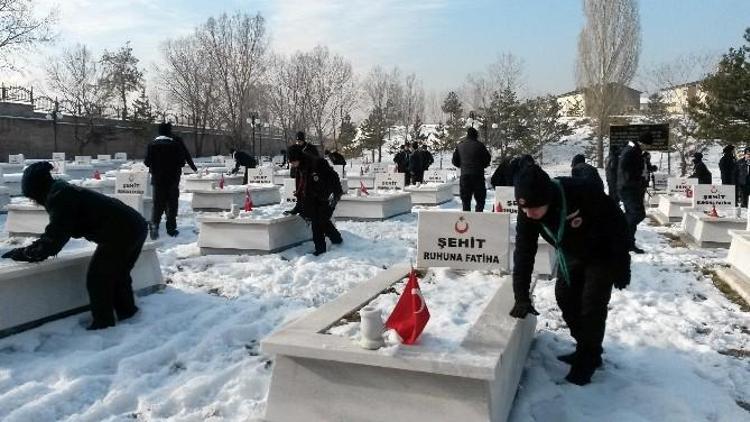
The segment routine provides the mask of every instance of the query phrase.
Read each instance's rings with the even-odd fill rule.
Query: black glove
[[[39,260],[31,258],[26,252],[25,248],[16,248],[9,251],[2,255],[2,258],[9,258],[15,261],[28,262],[35,262]]]
[[[290,210],[287,210],[282,213],[285,215],[297,215],[299,212],[299,210],[297,206],[296,206]]]
[[[528,314],[539,315],[538,311],[537,311],[529,301],[516,301],[514,306],[510,312],[510,316],[516,318],[521,319],[525,318]]]
[[[623,257],[620,262],[618,266],[616,266],[616,272],[614,278],[614,287],[621,290],[627,287],[630,283],[631,279],[630,258],[628,253],[627,256]]]

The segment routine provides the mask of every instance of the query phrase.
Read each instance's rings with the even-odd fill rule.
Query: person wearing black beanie
[[[596,369],[602,365],[602,345],[612,287],[623,289],[630,283],[630,260],[627,222],[618,205],[600,189],[583,180],[572,178],[551,179],[538,165],[530,165],[523,169],[516,180],[515,195],[520,210],[516,226],[513,277],[515,303],[509,315],[524,319],[528,314],[539,315],[532,305],[530,286],[540,236],[556,249],[557,257],[555,295],[564,319],[576,343],[575,352],[557,357],[572,366],[565,380],[580,385],[588,384]]]
[[[491,162],[491,156],[485,145],[478,140],[478,133],[475,128],[471,127],[467,129],[467,134],[465,139],[457,145],[452,157],[452,164],[456,167],[460,169],[459,185],[463,211],[470,211],[472,196],[475,201],[475,212],[483,212],[485,206],[486,196],[486,184],[484,172]]]
[[[98,245],[90,262],[87,275],[87,287],[93,321],[88,329],[102,329],[115,325],[115,315],[120,322],[131,317],[138,311],[133,298],[131,272],[139,256],[147,234],[147,224],[139,212],[118,200],[91,190],[71,185],[63,181],[53,179],[50,173],[52,166],[49,162],[37,162],[25,169],[22,179],[22,191],[25,196],[44,206],[49,215],[49,223],[41,237],[26,247],[13,249],[1,256],[18,261],[37,262],[58,254],[70,238],[84,238]]]
[[[574,178],[578,178],[594,185],[598,188],[604,191],[604,184],[596,168],[585,162],[585,156],[582,154],[576,154],[571,163],[571,176]]]

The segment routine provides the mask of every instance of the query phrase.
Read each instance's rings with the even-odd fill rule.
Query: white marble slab
[[[692,201],[690,198],[666,195],[662,195],[659,199],[659,204],[657,210],[653,212],[653,216],[657,221],[659,223],[663,225],[681,221],[683,216],[682,208],[692,206]]]
[[[49,216],[45,208],[29,201],[22,203],[12,203],[6,206],[8,213],[5,225],[5,230],[9,236],[35,237],[43,233],[46,227],[49,223]]]
[[[88,189],[107,195],[111,195],[115,193],[115,184],[116,178],[110,178],[104,177],[98,180],[92,179],[74,180],[70,182],[73,185],[79,186]]]
[[[244,205],[247,188],[250,192],[252,201],[254,207],[260,206],[277,204],[281,202],[280,188],[275,185],[234,185],[221,189],[193,190],[191,205],[194,211],[215,211],[230,210],[233,203],[241,208]]]
[[[375,185],[375,175],[358,175],[355,173],[351,173],[347,172],[347,176],[348,184],[349,189],[359,189],[362,182],[366,189],[374,189]]]
[[[682,224],[682,229],[688,240],[692,243],[702,248],[729,247],[732,240],[729,230],[744,230],[746,227],[746,222],[744,218],[730,217],[711,217],[700,211],[685,212]]]
[[[732,266],[728,268],[719,267],[716,274],[747,302],[750,303],[750,231],[746,230],[730,230],[731,244],[729,248],[727,262]]]
[[[212,187],[218,187],[221,179],[221,174],[215,173],[206,174],[200,173],[199,174],[187,176],[183,178],[184,188],[185,192],[203,191],[212,189]],[[224,175],[224,186],[234,186],[241,185],[243,180],[243,175],[238,174],[236,175]]]
[[[373,191],[370,195],[364,195],[360,196],[349,194],[342,196],[334,212],[334,216],[338,219],[343,219],[369,221],[381,221],[399,215],[411,212],[412,205],[411,200],[411,195],[403,192],[383,193]]]
[[[300,216],[286,216],[282,215],[257,218],[252,218],[243,212],[237,218],[227,218],[223,213],[198,216],[200,230],[198,245],[202,254],[265,254],[278,252],[311,240],[311,230]]]
[[[88,179],[93,178],[96,170],[93,165],[89,164],[83,164],[67,163],[64,169],[66,175],[70,177],[71,180],[77,180]]]
[[[416,205],[424,205],[433,206],[442,204],[451,201],[453,198],[453,187],[452,183],[442,183],[438,184],[423,184],[418,186],[414,185],[407,186],[404,190],[412,195],[412,203]]]

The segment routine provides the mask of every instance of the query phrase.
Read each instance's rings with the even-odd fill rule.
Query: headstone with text
[[[448,170],[427,170],[424,174],[423,179],[425,183],[446,183],[448,180]]]
[[[9,155],[8,159],[8,163],[10,164],[17,165],[23,165],[25,162],[25,158],[23,154],[16,154],[12,155]]]
[[[220,155],[216,156],[212,156],[211,159],[211,163],[216,164],[224,164],[225,162],[225,157]]]
[[[99,154],[101,155],[97,155],[97,160],[100,162],[108,162],[112,160],[112,159],[111,155],[103,154]]]
[[[672,195],[685,196],[685,194],[688,189],[692,189],[691,187],[698,184],[698,178],[685,178],[669,177],[668,180],[668,186],[667,190],[668,194]]]
[[[518,214],[519,210],[515,195],[514,188],[507,186],[499,186],[495,188],[495,212],[499,213]]]
[[[248,169],[248,184],[267,184],[274,185],[274,172],[273,168],[269,167],[260,167],[253,169]]]
[[[405,185],[405,173],[376,173],[375,176],[375,182],[374,180],[376,190],[386,189],[403,189]]]
[[[66,158],[66,154],[63,152],[53,152],[52,155],[52,161],[58,161],[65,162]]]
[[[669,175],[665,173],[653,173],[654,190],[659,191],[667,191],[668,187],[668,183]]]
[[[499,213],[482,213],[426,210],[419,213],[418,224],[417,267],[421,268],[434,267],[448,267],[456,269],[494,270],[509,270],[510,234],[510,215]]]
[[[92,162],[92,157],[90,156],[75,156],[75,161],[74,161],[76,165],[90,165]]]
[[[148,187],[148,173],[144,172],[120,172],[116,174],[115,189],[115,194],[136,194],[145,195]]]
[[[370,165],[371,172],[374,174],[378,174],[389,173],[389,168],[388,164],[384,163],[374,163]]]
[[[693,188],[692,207],[698,210],[708,211],[715,207],[717,209],[732,209],[736,206],[735,201],[736,197],[734,185],[718,185],[696,184]]]
[[[283,203],[296,203],[297,199],[295,195],[296,187],[296,180],[292,178],[285,178],[283,188],[284,186],[284,195],[282,199]]]
[[[128,158],[127,153],[124,152],[114,153],[114,159],[118,161],[127,161]]]

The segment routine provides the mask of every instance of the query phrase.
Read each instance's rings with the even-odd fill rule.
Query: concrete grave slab
[[[744,230],[747,224],[745,218],[735,217],[711,217],[700,211],[691,211],[685,213],[682,225],[682,229],[687,241],[701,248],[729,248],[732,238],[728,231],[733,230]]]
[[[692,199],[680,196],[662,195],[659,199],[659,204],[657,209],[652,214],[653,218],[661,225],[666,225],[681,221],[683,216],[682,208],[692,206]]]
[[[411,212],[412,207],[411,194],[401,192],[385,193],[373,192],[369,195],[363,195],[359,196],[349,194],[343,195],[338,203],[333,215],[338,219],[365,221],[380,221]]]
[[[191,175],[183,178],[183,188],[185,192],[205,191],[210,190],[214,187],[218,187],[223,174],[215,173],[206,174],[202,173]],[[224,182],[225,186],[233,186],[242,185],[244,175],[224,175]]]
[[[730,268],[718,268],[717,275],[724,281],[748,303],[750,303],[750,258],[750,231],[746,230],[730,230],[729,234],[732,240],[729,249],[727,261],[731,266]]]
[[[365,188],[370,189],[374,189],[375,185],[375,175],[358,175],[353,172],[347,172],[347,176],[348,184],[349,189],[359,189],[361,185],[360,183],[364,184]]]
[[[298,245],[312,239],[310,229],[301,217],[290,215],[264,216],[257,218],[247,217],[243,211],[238,217],[230,218],[224,214],[205,215],[199,216],[200,230],[198,245],[203,255],[212,254],[264,254],[275,253]]]
[[[42,234],[49,223],[49,216],[45,208],[29,201],[22,203],[12,203],[6,206],[8,213],[5,226],[5,230],[10,237],[36,237]]]
[[[451,201],[453,198],[453,187],[452,183],[439,183],[437,184],[422,184],[418,186],[412,185],[405,187],[404,190],[412,195],[412,203],[416,205],[421,205],[436,206]]]
[[[96,170],[92,164],[67,163],[64,168],[65,174],[69,176],[71,180],[80,180],[84,179],[93,178]]]
[[[94,249],[86,249],[64,252],[58,256],[39,263],[24,263],[2,260],[4,265],[0,265],[0,338],[9,335],[41,325],[47,322],[88,310],[89,301],[86,285],[86,274]],[[145,293],[156,290],[162,286],[163,282],[161,270],[156,252],[157,244],[147,243],[143,248],[142,252],[131,274],[133,281],[133,290]]]
[[[11,200],[10,197],[10,192],[8,188],[4,186],[0,186],[0,213],[7,213],[7,205],[9,205]]]
[[[250,191],[252,202],[254,207],[278,204],[281,202],[281,195],[279,186],[268,184],[266,185],[237,185],[229,186],[224,189],[193,190],[191,205],[194,211],[223,211],[230,210],[234,204],[241,208],[245,203],[246,190]]]

